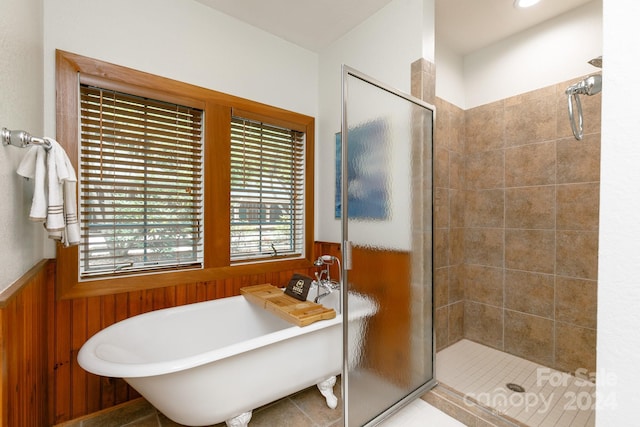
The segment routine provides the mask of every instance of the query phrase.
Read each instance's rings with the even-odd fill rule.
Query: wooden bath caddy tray
[[[245,287],[240,289],[241,294],[249,301],[261,307],[298,326],[306,326],[317,321],[331,319],[335,317],[336,313],[334,309],[327,308],[320,304],[309,301],[301,301],[283,293],[283,291],[269,284],[258,285]]]

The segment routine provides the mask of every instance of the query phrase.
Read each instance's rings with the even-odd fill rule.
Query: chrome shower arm
[[[567,95],[582,94],[591,96],[599,93],[602,89],[602,76],[597,74],[596,75],[592,75],[568,87],[566,90]]]

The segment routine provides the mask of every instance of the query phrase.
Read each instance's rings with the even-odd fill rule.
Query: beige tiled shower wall
[[[563,371],[574,372],[578,369],[595,372],[598,225],[600,144],[600,95],[581,97],[584,114],[585,137],[581,142],[573,138],[568,117],[565,90],[576,79],[464,111],[440,99],[436,100],[435,169],[435,289],[437,348],[441,349],[463,337]]]
[[[465,208],[464,159],[465,114],[463,110],[436,97],[436,122],[434,133],[434,295],[436,334],[436,348],[439,350],[458,341],[463,338],[464,292],[464,212]]]

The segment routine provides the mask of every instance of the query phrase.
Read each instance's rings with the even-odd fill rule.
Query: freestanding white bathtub
[[[247,426],[253,409],[315,384],[320,388],[329,406],[335,408],[338,402],[332,389],[342,368],[342,315],[303,327],[294,326],[271,313],[249,302],[242,295],[150,312],[121,321],[97,333],[82,346],[78,356],[80,366],[91,373],[111,377],[122,377],[163,414],[178,423],[194,426],[210,425],[224,421],[230,426]],[[375,304],[363,297],[355,295],[349,297],[350,331],[354,342],[361,342],[365,320],[375,312]],[[334,306],[338,312],[339,292],[333,292],[320,302],[326,306]]]

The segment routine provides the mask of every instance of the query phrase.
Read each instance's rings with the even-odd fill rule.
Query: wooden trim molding
[[[31,283],[41,272],[51,260],[43,259],[12,284],[1,292],[0,293],[0,309],[6,308],[10,302],[23,288]]]

